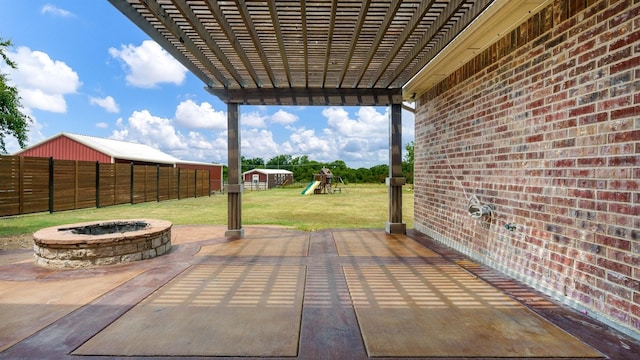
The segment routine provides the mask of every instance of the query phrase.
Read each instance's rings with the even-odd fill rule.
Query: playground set
[[[314,180],[310,182],[307,186],[301,193],[302,195],[317,194],[321,194],[342,193],[342,187],[346,187],[346,186],[341,177],[333,175],[330,169],[323,167],[318,174],[314,174]]]

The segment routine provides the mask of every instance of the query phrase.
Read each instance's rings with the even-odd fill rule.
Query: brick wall
[[[499,269],[640,339],[640,0],[564,1],[557,0],[417,99],[415,158],[415,202],[414,225],[416,229],[483,262]],[[491,219],[473,219],[468,212],[468,204],[473,195],[483,204],[494,204],[497,210]]]

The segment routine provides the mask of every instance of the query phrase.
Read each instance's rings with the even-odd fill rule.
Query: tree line
[[[341,160],[337,160],[330,162],[321,162],[310,159],[306,155],[298,157],[284,154],[276,156],[268,160],[258,157],[249,159],[241,156],[241,172],[244,172],[255,169],[280,169],[292,171],[295,182],[309,182],[313,179],[314,174],[318,174],[323,167],[329,168],[335,176],[340,176],[345,183],[384,183],[389,174],[389,166],[386,164],[376,165],[370,168],[363,167],[355,169],[348,167],[345,162]],[[413,184],[414,142],[411,142],[405,146],[405,153],[402,164],[403,174],[409,184]],[[225,165],[225,180],[227,169]]]

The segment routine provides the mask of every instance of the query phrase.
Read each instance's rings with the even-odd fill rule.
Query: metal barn
[[[136,165],[157,165],[163,167],[173,167],[186,169],[209,170],[211,191],[222,191],[222,165],[180,160],[148,145],[63,132],[20,151],[13,155],[28,157],[49,157],[60,160],[95,161],[101,163],[132,163]]]

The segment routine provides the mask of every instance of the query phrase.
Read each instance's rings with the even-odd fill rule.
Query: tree
[[[264,168],[264,164],[265,164],[264,160],[261,158],[246,159],[244,156],[241,156],[241,172],[252,170],[258,168]]]
[[[328,168],[332,170],[333,173],[343,171],[347,169],[347,166],[345,162],[341,160],[335,160],[327,165]]]
[[[319,172],[322,167],[322,164],[314,160],[309,160],[307,155],[302,156],[294,158],[292,161],[294,176],[294,180],[304,182],[313,180],[314,174],[320,173]]]
[[[12,136],[17,140],[20,147],[23,148],[26,146],[27,138],[27,128],[33,119],[21,112],[20,98],[18,94],[18,90],[14,87],[7,85],[8,80],[7,75],[0,72],[0,153],[6,154],[5,142],[4,141],[5,136]],[[10,40],[4,40],[0,37],[0,55],[5,63],[11,68],[16,69],[17,65],[9,59],[5,52],[5,48],[11,46]]]
[[[374,166],[369,169],[370,173],[368,178],[362,180],[367,183],[385,183],[386,179],[389,174],[389,165],[384,164]]]
[[[405,159],[404,157],[405,162],[409,163],[409,164],[413,165],[414,161],[414,148],[415,146],[414,141],[410,141],[405,147],[406,152],[405,155]]]
[[[291,155],[279,155],[273,158],[272,158],[266,163],[266,167],[270,169],[278,169],[291,170],[290,168],[292,157]]]
[[[412,141],[406,145],[405,149],[406,151],[403,163],[402,162],[403,174],[406,179],[408,184],[413,184],[414,180],[414,145],[415,147],[414,141]]]
[[[227,165],[223,165],[223,170],[222,168],[223,172],[222,170],[223,181],[227,181],[228,179],[228,167]]]

